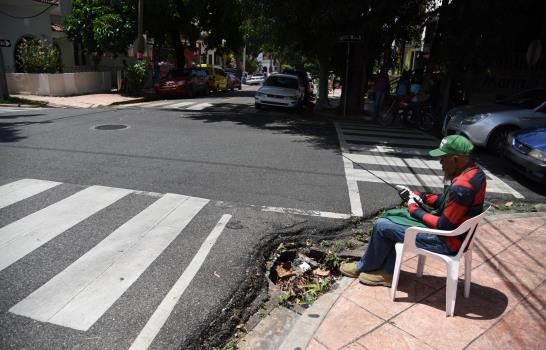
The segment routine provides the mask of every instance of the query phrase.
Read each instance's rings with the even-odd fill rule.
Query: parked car
[[[206,71],[208,76],[208,80],[209,90],[214,92],[223,91],[227,91],[228,87],[228,82],[227,75],[224,71],[220,66],[213,66],[209,64],[198,64],[197,67],[202,69]]]
[[[270,106],[290,108],[301,110],[304,105],[304,86],[297,76],[285,74],[275,74],[269,76],[264,82],[262,87],[257,90],[255,97],[255,105],[256,109],[260,109],[264,106]]]
[[[304,87],[304,99],[305,103],[309,102],[311,93],[313,90],[312,80],[309,72],[302,71],[290,69],[286,69],[281,72],[284,74],[289,74],[298,76]]]
[[[502,154],[505,149],[507,137],[510,132],[523,128],[546,127],[546,89],[532,89],[521,92],[494,104],[484,105],[470,105],[451,109],[446,115],[442,131],[444,135],[455,134],[462,134],[469,138],[475,145],[489,148],[493,153]]]
[[[241,81],[240,80],[237,73],[236,72],[228,71],[226,70],[227,77],[228,83],[228,89],[232,90],[232,91],[236,88],[240,90],[242,89]]]
[[[538,128],[534,129],[526,129],[515,132],[509,135],[509,146],[506,154],[510,161],[509,165],[528,178],[539,183],[546,183],[546,128]]]
[[[263,83],[265,79],[265,75],[263,74],[254,74],[247,78],[246,83],[248,85],[259,85]]]
[[[177,68],[169,71],[166,77],[161,79],[154,87],[157,94],[162,95],[181,95],[192,98],[196,95],[204,95],[208,94],[208,80],[206,72],[200,69],[190,68]]]

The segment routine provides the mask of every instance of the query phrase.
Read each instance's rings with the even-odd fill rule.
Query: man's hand
[[[411,191],[406,186],[396,185],[395,186],[402,200],[406,201],[409,199]]]
[[[412,197],[414,202],[419,204],[423,204],[423,200],[421,199],[419,195],[409,189],[408,187],[400,185],[395,186],[398,191],[400,196],[404,201],[408,201]]]
[[[422,206],[423,202],[423,201],[420,196],[419,196],[413,192],[410,191],[409,198],[409,200],[413,200],[415,204],[416,203]]]

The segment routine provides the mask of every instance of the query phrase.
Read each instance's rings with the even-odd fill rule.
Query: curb
[[[338,282],[336,289],[331,292],[324,295],[320,298],[297,319],[290,332],[279,347],[278,349],[281,350],[305,349],[313,337],[316,331],[325,317],[338,299],[352,282],[354,280],[343,276]]]
[[[300,315],[292,310],[283,307],[277,306],[263,319],[243,338],[237,344],[238,348],[244,350],[252,350],[256,349],[267,350],[276,350],[280,349],[284,350],[305,349],[325,317],[338,299],[354,279],[343,277],[336,282],[333,289],[316,300],[304,313]]]

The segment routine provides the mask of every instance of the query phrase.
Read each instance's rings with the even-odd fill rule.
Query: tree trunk
[[[330,58],[328,54],[323,54],[319,56],[319,67],[320,71],[319,86],[318,92],[319,90],[318,102],[316,106],[318,110],[325,108],[328,104],[328,78]]]
[[[176,65],[181,68],[185,66],[184,48],[180,40],[180,35],[178,31],[170,31],[169,34],[175,50],[176,60]]]
[[[361,104],[363,97],[362,80],[362,76],[364,64],[364,48],[362,44],[351,44],[351,48],[349,64],[349,73],[344,88],[345,97],[347,98],[347,115],[353,115],[361,113]]]

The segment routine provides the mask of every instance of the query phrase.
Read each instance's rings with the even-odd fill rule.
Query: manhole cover
[[[114,124],[110,125],[99,125],[94,127],[94,129],[101,130],[116,130],[125,129],[129,127],[128,125],[117,124]]]

